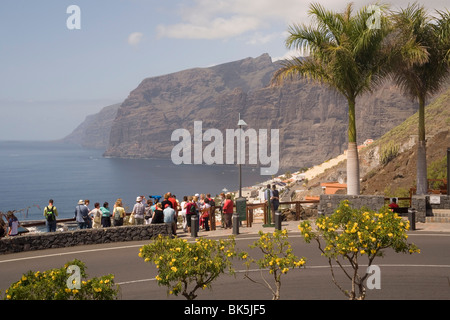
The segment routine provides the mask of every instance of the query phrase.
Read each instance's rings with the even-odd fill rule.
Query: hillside
[[[416,113],[394,128],[370,145],[360,150],[361,190],[361,194],[369,194],[405,196],[410,188],[415,186],[416,168],[416,149],[418,121],[418,114]],[[426,107],[427,156],[427,165],[430,166],[433,162],[441,160],[446,156],[447,149],[450,145],[450,84],[447,84],[440,94]],[[309,180],[307,186],[296,195],[298,199],[308,196],[315,196],[322,193],[320,182],[345,181],[346,177],[346,163],[345,159],[336,165],[326,170],[322,173]],[[385,165],[380,164],[380,155],[384,147],[390,144],[399,147],[398,155]]]
[[[84,122],[79,125],[74,131],[63,139],[61,141],[65,143],[76,144],[89,149],[97,149],[104,150],[108,147],[111,127],[121,104],[115,104],[103,108],[99,113],[87,116]]]
[[[285,83],[282,87],[268,87],[273,72],[279,67],[277,63],[273,63],[269,55],[264,54],[256,58],[248,58],[208,68],[197,68],[166,75],[144,79],[141,83],[120,106],[113,124],[105,156],[127,158],[170,158],[171,151],[178,141],[171,141],[171,133],[177,129],[187,129],[192,135],[194,121],[203,121],[203,131],[212,128],[222,131],[237,128],[238,114],[248,123],[248,128],[259,129],[278,129],[280,142],[280,168],[296,168],[315,165],[341,154],[347,148],[347,104],[344,98],[327,87],[304,81]],[[417,106],[400,94],[396,86],[386,82],[371,94],[367,94],[357,99],[357,126],[361,143],[368,138],[376,139],[403,121],[415,112]]]

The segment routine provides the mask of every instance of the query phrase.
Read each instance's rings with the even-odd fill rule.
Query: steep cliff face
[[[99,149],[104,150],[108,147],[111,129],[112,124],[115,118],[121,103],[112,105],[103,108],[99,113],[87,116],[84,122],[79,125],[72,133],[61,140],[66,143],[76,144],[89,149]]]
[[[122,104],[112,125],[109,144],[104,156],[131,158],[170,158],[172,149],[179,141],[171,141],[173,130],[185,128],[193,135],[194,121],[202,121],[202,131],[213,128],[225,133],[225,129],[236,129],[239,112],[248,125],[245,129],[278,129],[280,142],[280,166],[285,168],[310,166],[327,160],[343,152],[347,146],[347,104],[343,97],[325,86],[303,81],[287,83],[280,87],[268,87],[273,72],[278,68],[277,63],[273,63],[269,55],[265,54],[257,58],[249,58],[208,68],[191,69],[163,76],[145,79],[129,96]],[[401,95],[397,88],[390,83],[386,83],[372,94],[368,94],[357,100],[357,123],[359,144],[369,138],[375,139],[400,123],[416,111],[416,105]],[[207,146],[209,142],[203,142],[203,147]]]

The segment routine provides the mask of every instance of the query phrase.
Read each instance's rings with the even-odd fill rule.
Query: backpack
[[[47,218],[46,216],[47,221],[51,222],[56,220],[56,217],[54,211],[53,211],[55,208],[53,205],[50,210],[50,207],[47,207]]]
[[[189,214],[196,214],[196,208],[194,203],[191,203],[190,210],[189,209]]]
[[[121,210],[119,210],[119,206],[118,208],[115,208],[114,211],[114,219],[116,220],[120,220],[121,216]]]

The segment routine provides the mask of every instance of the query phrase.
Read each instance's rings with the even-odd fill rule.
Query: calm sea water
[[[185,195],[204,193],[219,194],[225,188],[231,191],[239,189],[239,170],[237,165],[174,165],[171,160],[139,160],[102,158],[102,150],[87,150],[77,146],[48,142],[0,142],[0,211],[28,209],[16,214],[19,220],[38,220],[43,219],[42,213],[50,198],[54,199],[60,218],[72,218],[75,207],[79,199],[90,199],[92,209],[95,202],[109,202],[111,208],[117,198],[122,198],[126,207],[131,211],[138,195],[161,195],[169,191],[181,199]],[[243,165],[242,172],[243,187],[253,185],[268,179],[270,177],[260,175],[259,168],[247,168]]]

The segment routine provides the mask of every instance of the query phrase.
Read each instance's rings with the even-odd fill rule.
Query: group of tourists
[[[220,193],[217,205],[214,198],[209,194],[196,194],[192,196],[184,196],[181,202],[170,191],[162,196],[151,196],[147,199],[143,196],[138,196],[127,221],[129,225],[140,225],[147,224],[168,223],[172,225],[172,233],[176,236],[178,217],[181,217],[180,221],[184,232],[190,232],[192,224],[192,217],[196,216],[198,223],[197,227],[210,232],[210,227],[211,215],[215,215],[216,209],[219,209],[222,219],[222,226],[225,228],[232,228],[232,218],[234,204],[229,194]],[[100,205],[99,201],[94,204],[94,208],[89,208],[90,200],[79,200],[74,211],[74,217],[79,229],[100,228],[106,228],[112,226],[122,226],[127,215],[121,199],[117,199],[111,210],[107,201]],[[56,222],[58,215],[57,209],[54,205],[54,200],[50,198],[48,206],[44,207],[44,215],[46,222],[47,232],[52,232],[56,231]]]
[[[178,217],[181,217],[180,221],[184,232],[191,232],[192,216],[197,218],[197,228],[201,228],[206,231],[210,231],[210,223],[215,223],[215,219],[211,219],[219,208],[223,229],[232,228],[232,216],[234,208],[234,203],[230,194],[221,193],[216,201],[210,194],[196,194],[192,196],[184,196],[181,202],[169,191],[163,196],[149,196],[149,200],[142,196],[138,196],[128,219],[128,224],[133,225],[168,223],[172,225],[172,232],[176,236]],[[105,228],[113,226],[122,226],[127,215],[123,205],[122,199],[118,198],[111,210],[108,202],[104,202],[102,206],[99,202],[94,203],[94,207],[90,209],[90,200],[79,200],[74,212],[74,217],[79,229],[98,228]],[[0,237],[7,235],[13,236],[18,234],[19,222],[12,211],[7,213],[6,222],[0,216]],[[55,232],[57,223],[58,211],[52,198],[44,209],[43,213],[46,223],[47,232]],[[278,193],[274,185],[272,190],[269,184],[265,192],[265,200],[271,204],[272,213],[277,210],[279,202]]]

